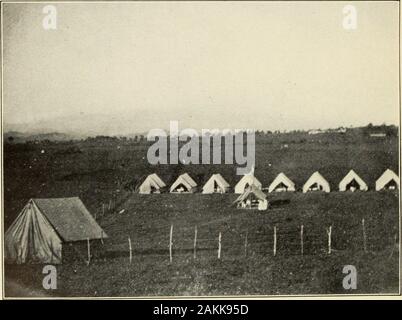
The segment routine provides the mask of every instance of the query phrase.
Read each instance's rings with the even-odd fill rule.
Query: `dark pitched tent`
[[[107,236],[94,219],[78,197],[70,198],[36,199],[29,200],[27,204],[10,227],[5,234],[5,258],[7,262],[18,263],[34,262],[41,263],[52,263],[54,264],[62,262],[62,249],[64,244],[69,243],[78,243],[83,241],[107,238]]]

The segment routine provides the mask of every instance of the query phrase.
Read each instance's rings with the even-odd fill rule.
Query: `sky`
[[[42,25],[44,4],[32,3],[28,4],[16,3],[3,4],[3,120],[6,130],[33,131],[54,131],[87,134],[127,134],[147,131],[154,128],[168,128],[170,120],[178,121],[181,128],[245,128],[269,130],[286,130],[358,126],[370,123],[399,124],[398,2],[205,2],[150,2],[110,3],[56,3],[57,17],[57,30],[45,30]],[[349,30],[343,29],[343,7],[348,4],[355,5],[357,16],[357,29]]]

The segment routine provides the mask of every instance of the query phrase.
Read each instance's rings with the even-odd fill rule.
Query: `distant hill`
[[[56,132],[68,134],[74,137],[82,138],[91,137],[99,135],[106,135],[111,136],[122,135],[127,136],[133,134],[138,134],[145,131],[133,125],[135,119],[128,119],[123,115],[113,116],[105,114],[87,114],[83,113],[78,115],[56,117],[46,120],[40,120],[35,122],[25,123],[4,123],[4,132],[8,132],[12,131],[32,135],[52,133]]]
[[[124,137],[130,139],[139,138],[143,139],[147,136],[147,132],[113,135],[104,134],[100,135],[95,133],[91,134],[65,132],[51,131],[47,131],[44,128],[43,132],[34,131],[12,130],[7,131],[4,135],[4,141],[11,143],[23,143],[27,141],[43,141],[47,140],[52,141],[65,141],[85,139],[91,139],[104,140],[105,138],[116,137]],[[324,134],[336,135],[343,134],[350,135],[373,136],[381,134],[390,137],[396,137],[398,134],[398,127],[394,125],[376,125],[370,124],[363,127],[351,127],[347,128],[343,127],[324,129],[302,130],[295,130],[283,132],[279,131],[260,130],[256,130],[256,136],[263,139],[266,138],[271,139],[272,135],[279,136],[283,136],[288,138],[293,135],[300,137],[306,134],[318,136],[322,136]]]
[[[42,141],[46,140],[53,141],[65,141],[76,140],[78,136],[73,136],[68,134],[56,132],[36,134],[20,133],[22,132],[13,131],[9,131],[11,132],[6,132],[4,135],[4,140],[8,142],[18,143],[22,143],[28,141]]]

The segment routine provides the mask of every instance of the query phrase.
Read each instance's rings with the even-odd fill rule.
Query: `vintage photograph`
[[[400,294],[400,10],[399,1],[267,1],[245,2],[240,1],[14,2],[1,3],[2,109],[2,159],[1,240],[2,287],[4,298],[80,298],[267,297],[396,296]]]

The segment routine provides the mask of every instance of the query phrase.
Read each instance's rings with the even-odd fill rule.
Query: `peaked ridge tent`
[[[262,185],[260,181],[252,174],[245,174],[235,186],[235,188],[234,190],[236,194],[240,194],[244,193],[246,189],[250,186],[254,186],[260,189],[261,189]]]
[[[368,190],[368,186],[354,170],[350,170],[346,176],[340,181],[339,186],[339,191],[348,191],[348,190],[352,191],[357,190],[366,191]]]
[[[162,189],[166,187],[166,185],[156,173],[147,176],[146,178],[140,186],[139,189],[139,193],[142,194],[161,193]]]
[[[194,193],[196,190],[197,184],[187,173],[183,173],[185,174],[180,175],[172,185],[170,188],[170,192],[173,193]]]
[[[399,178],[397,174],[393,171],[389,169],[387,169],[376,181],[376,191],[379,191],[385,189],[391,190],[395,189],[399,189],[400,185],[399,184]]]
[[[203,194],[218,193],[224,193],[228,192],[230,186],[226,180],[218,173],[219,174],[213,174],[203,187],[203,191],[202,192]]]
[[[62,262],[62,256],[63,246],[67,243],[75,243],[84,242],[91,240],[107,238],[107,236],[94,219],[78,197],[70,198],[30,199],[5,234],[5,260],[8,262],[21,264],[26,262],[58,264]]]
[[[234,204],[236,204],[237,208],[265,210],[267,209],[268,205],[267,197],[265,193],[258,187],[254,185],[250,185],[252,186],[247,187],[245,191],[234,201]]]
[[[330,186],[327,180],[317,171],[316,170],[310,177],[303,186],[303,193],[305,193],[309,191],[319,191],[330,192]]]
[[[276,177],[269,187],[268,190],[270,193],[274,191],[278,192],[285,191],[295,191],[295,185],[292,180],[289,179],[285,174],[281,172]]]

